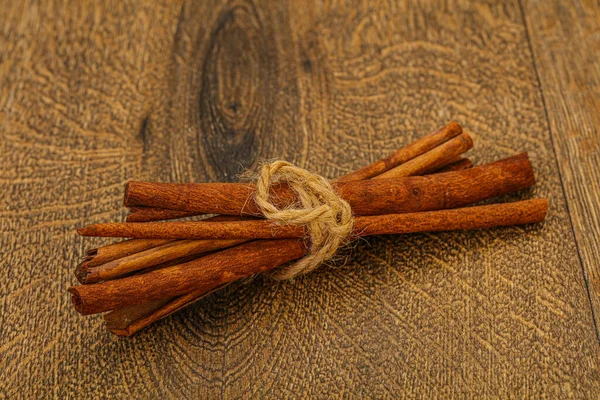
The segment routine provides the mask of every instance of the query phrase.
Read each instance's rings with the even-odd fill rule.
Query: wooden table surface
[[[112,2],[4,1],[0,6],[0,398],[294,398],[332,397],[482,398],[599,398],[600,370],[598,319],[600,315],[600,35],[600,4],[593,0],[425,1],[212,1]],[[107,333],[99,316],[83,318],[73,310],[66,289],[76,281],[72,270],[87,248],[107,241],[78,238],[73,229],[84,224],[123,219],[122,193],[126,180],[195,181],[236,180],[236,174],[259,158],[284,158],[332,178],[376,159],[453,118],[477,140],[471,158],[480,164],[528,150],[537,174],[537,187],[503,200],[546,196],[552,204],[545,224],[470,232],[377,237],[356,244],[350,263],[340,269],[323,268],[294,282],[280,283],[259,279],[252,284],[219,292],[126,340]]]

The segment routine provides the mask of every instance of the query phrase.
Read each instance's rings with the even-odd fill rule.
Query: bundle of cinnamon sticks
[[[235,281],[271,270],[302,257],[310,246],[304,226],[280,225],[264,218],[254,199],[254,185],[250,183],[216,183],[176,184],[131,181],[126,186],[124,203],[131,210],[126,222],[98,224],[78,229],[79,235],[128,238],[123,241],[88,251],[84,261],[75,269],[80,285],[69,288],[75,309],[84,315],[103,313],[108,330],[118,335],[129,336],[156,321]],[[548,210],[548,199],[535,199],[508,203],[470,206],[485,200],[535,185],[533,170],[526,153],[476,167],[461,155],[473,147],[473,142],[457,122],[450,122],[385,158],[333,181],[337,192],[351,207],[354,217],[353,231],[355,236],[488,228],[542,222]],[[295,204],[295,195],[284,183],[272,186],[270,194],[279,207]],[[201,220],[170,221],[175,219],[218,214]]]

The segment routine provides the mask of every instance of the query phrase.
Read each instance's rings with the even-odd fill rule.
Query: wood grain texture
[[[597,330],[600,313],[600,107],[600,2],[574,0],[570,1],[523,1],[523,7],[536,68],[546,104],[548,124],[552,135],[563,186],[567,199],[572,224],[582,262],[590,296],[594,309]]]
[[[132,1],[112,4],[42,2],[3,2],[0,6],[0,247],[0,343],[0,396],[32,398],[65,397],[155,398],[308,397],[501,397],[596,398],[600,392],[599,348],[588,296],[550,134],[545,111],[522,12],[518,1],[465,3],[461,1],[349,2],[211,1],[193,3]],[[284,158],[332,178],[383,156],[454,118],[476,139],[472,160],[480,164],[528,150],[539,181],[535,189],[505,198],[550,197],[549,219],[541,226],[472,232],[380,237],[357,243],[345,267],[325,268],[293,282],[277,283],[259,278],[248,285],[226,288],[125,341],[105,332],[101,318],[81,318],[70,306],[66,288],[76,281],[71,271],[88,248],[104,242],[77,238],[74,227],[125,217],[119,206],[126,179],[173,181],[234,181],[242,166],[249,167],[258,158]],[[576,139],[554,134],[558,158],[572,155],[558,148],[573,149]],[[544,94],[564,81],[543,78]],[[575,192],[564,185],[571,205]],[[595,103],[579,103],[583,112]]]

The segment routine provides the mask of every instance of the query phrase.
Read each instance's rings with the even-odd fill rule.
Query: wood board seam
[[[551,142],[554,159],[556,166],[567,213],[569,220],[570,229],[572,234],[579,262],[581,266],[583,279],[590,307],[591,315],[598,344],[600,344],[600,333],[590,290],[589,279],[586,270],[586,265],[583,260],[570,209],[561,169],[558,160],[558,156],[556,150],[556,145],[553,132],[550,123],[547,105],[542,84],[539,74],[535,56],[527,23],[524,6],[523,5],[523,0],[518,0],[519,7],[529,50],[531,57],[533,69],[537,81],[544,112],[544,116]]]

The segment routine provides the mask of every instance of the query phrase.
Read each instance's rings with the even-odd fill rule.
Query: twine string
[[[276,270],[272,275],[276,280],[286,280],[312,271],[324,262],[332,258],[340,247],[346,243],[352,231],[353,223],[353,217],[350,205],[337,194],[329,180],[319,175],[315,174],[284,161],[275,161],[263,165],[256,180],[255,202],[266,218],[281,224],[287,224],[304,226],[307,232],[307,237],[310,241],[309,251],[303,258],[291,264]],[[278,183],[286,183],[296,195],[297,200],[295,204],[279,209],[270,199],[270,189],[272,185]]]

